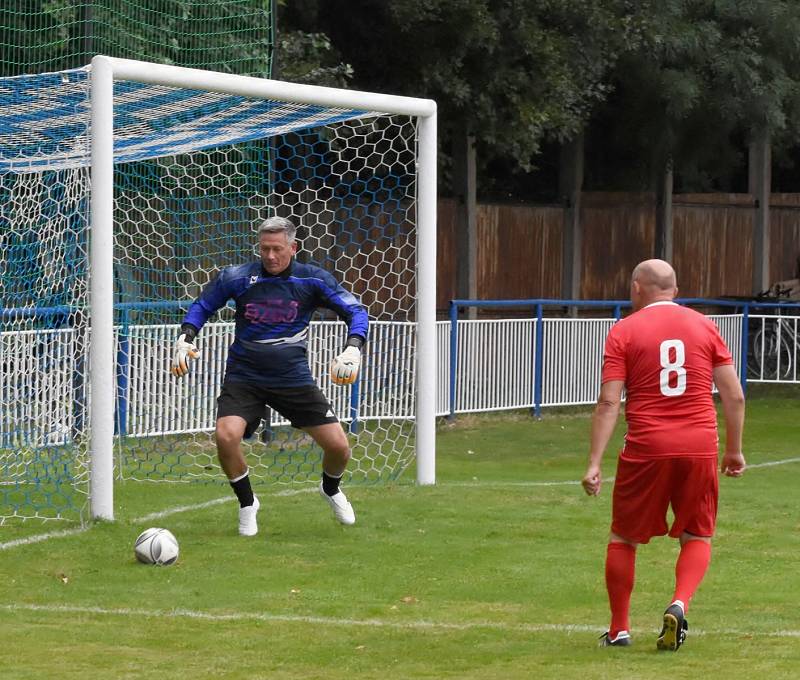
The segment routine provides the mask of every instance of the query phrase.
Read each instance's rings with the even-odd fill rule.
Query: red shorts
[[[631,459],[620,456],[613,493],[611,532],[636,543],[648,543],[651,537],[668,534],[677,539],[685,531],[700,537],[710,537],[714,535],[718,501],[717,457],[682,457],[643,459]],[[670,528],[667,523],[667,510],[671,504],[674,520]]]

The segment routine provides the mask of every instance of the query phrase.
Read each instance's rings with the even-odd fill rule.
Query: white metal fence
[[[81,377],[85,372],[80,365],[83,355],[83,344],[77,331],[70,329],[59,330],[0,332],[0,448],[42,447],[61,443],[80,427],[81,410],[85,409],[84,391]]]
[[[781,315],[764,315],[756,317],[750,316],[750,352],[747,376],[748,381],[759,382],[800,382],[800,369],[798,365],[800,358],[800,317],[792,317]]]
[[[614,319],[544,318],[539,332],[536,319],[458,320],[454,346],[450,321],[437,322],[437,415],[593,403],[599,392],[603,342]],[[137,436],[206,431],[214,428],[216,404],[233,329],[232,323],[213,323],[203,328],[201,355],[187,379],[176,381],[167,371],[178,326],[133,326],[117,329],[118,365],[118,431]],[[76,398],[84,386],[75,384],[84,351],[73,330],[0,332],[2,350],[0,447],[54,445],[67,441],[77,419],[85,417],[86,401]],[[342,420],[411,419],[415,411],[415,381],[416,337],[413,323],[379,322],[372,323],[361,378],[353,387],[332,389],[327,366],[344,344],[347,328],[340,322],[315,322],[309,332],[309,360],[314,374]],[[746,361],[749,382],[800,383],[800,317],[750,314],[748,352],[743,351],[742,315],[713,315],[741,373],[742,361]],[[272,424],[284,424],[276,413]]]

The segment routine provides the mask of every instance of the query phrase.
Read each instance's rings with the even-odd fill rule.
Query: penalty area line
[[[437,482],[436,486],[457,487],[470,487],[474,488],[483,487],[497,487],[502,488],[527,487],[580,486],[581,480],[549,481],[482,481],[477,479],[472,481]],[[748,470],[767,468],[800,462],[800,456],[791,458],[752,464],[748,464],[745,470],[745,474]],[[609,483],[615,480],[614,475],[603,479],[603,483]]]
[[[235,501],[236,497],[232,495],[226,496],[201,503],[183,506],[178,506],[130,520],[134,523],[145,523],[157,519],[159,519],[183,512],[203,509],[226,503]],[[312,488],[296,489],[288,489],[271,494],[271,496],[290,496],[313,491],[316,487]]]
[[[141,524],[189,511],[200,510],[236,500],[235,496],[231,495],[200,503],[182,506],[178,506],[161,511],[148,514],[131,520],[135,524]],[[52,539],[71,537],[88,531],[92,526],[85,526],[40,534],[0,543],[0,551],[34,544]],[[300,489],[288,489],[277,492],[272,496],[290,496],[314,491],[317,487]]]
[[[16,547],[30,545],[55,538],[70,537],[88,531],[89,527],[78,527],[80,528],[62,530],[35,535],[0,543],[0,551]]]
[[[748,464],[745,470],[745,473],[749,469],[758,468],[762,468],[778,466],[786,464],[795,463],[800,462],[800,457],[794,457],[794,458],[772,461],[762,463],[758,463],[750,465]]]
[[[496,482],[475,480],[462,482],[439,482],[436,486],[453,487],[496,487],[500,488],[517,487],[539,487],[576,486],[581,484],[580,480],[552,481],[500,481]],[[234,496],[226,496],[201,503],[183,506],[178,506],[132,519],[132,523],[144,523],[184,512],[203,509],[236,500]],[[0,551],[34,544],[56,538],[65,538],[80,534],[92,528],[88,526],[45,533],[0,543]],[[791,458],[748,465],[747,470],[772,467],[800,462],[800,457]],[[274,493],[273,496],[290,496],[313,492],[316,487],[296,489],[288,489]],[[613,476],[603,480],[607,483],[615,481]]]
[[[40,612],[50,614],[77,614],[105,616],[197,620],[212,622],[243,622],[292,623],[318,625],[380,628],[398,630],[433,630],[450,631],[493,630],[524,633],[535,633],[550,632],[570,634],[579,633],[595,633],[604,627],[599,624],[533,624],[484,621],[464,622],[443,622],[428,620],[404,621],[393,621],[382,619],[355,619],[302,615],[238,612],[216,614],[202,611],[181,609],[167,610],[156,610],[69,605],[47,605],[2,603],[0,609],[7,612]],[[692,629],[692,636],[740,635],[750,637],[800,638],[800,630],[772,630],[762,631],[721,628],[717,629]]]

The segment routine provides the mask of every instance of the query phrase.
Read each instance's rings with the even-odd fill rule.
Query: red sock
[[[616,542],[610,542],[607,547],[607,553],[605,569],[605,576],[611,612],[611,622],[608,635],[613,639],[617,633],[624,630],[629,631],[630,627],[629,619],[630,599],[634,584],[636,548],[631,544]]]
[[[711,560],[711,544],[704,541],[698,540],[689,540],[682,547],[675,567],[676,579],[676,585],[673,600],[681,600],[684,604],[684,613],[688,612],[689,603],[704,577]]]

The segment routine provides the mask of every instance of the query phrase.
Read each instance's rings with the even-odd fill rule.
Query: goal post
[[[351,435],[354,456],[347,472],[351,481],[394,480],[415,460],[417,484],[435,484],[436,314],[436,103],[428,100],[305,85],[99,56],[87,68],[12,83],[13,102],[23,119],[33,110],[35,130],[0,137],[0,188],[9,207],[3,214],[13,243],[24,243],[26,255],[44,263],[52,240],[58,247],[51,270],[68,271],[76,289],[60,306],[46,306],[38,289],[43,278],[18,280],[28,286],[13,305],[3,300],[0,337],[13,357],[37,356],[14,364],[0,376],[0,404],[7,412],[0,421],[0,476],[13,469],[0,486],[0,517],[63,518],[76,504],[63,501],[63,479],[52,492],[53,474],[79,486],[87,504],[77,504],[79,516],[114,519],[114,480],[213,480],[222,484],[213,444],[214,405],[234,327],[229,308],[210,320],[198,338],[203,353],[189,377],[179,382],[167,374],[169,360],[182,313],[217,269],[254,259],[255,229],[262,218],[279,213],[299,224],[300,256],[324,267],[363,300],[372,322],[360,378],[351,388],[332,387],[326,367],[345,342],[345,325],[325,313],[313,320],[308,343],[312,371]],[[256,479],[281,483],[310,482],[319,478],[321,451],[276,414],[267,412],[256,440],[245,451]],[[51,212],[68,214],[72,241],[57,237],[61,223],[52,221]],[[31,484],[39,485],[43,499],[29,509]],[[61,105],[60,85],[70,88],[70,110]],[[47,470],[48,477],[34,477],[29,461]],[[47,376],[30,379],[31,362]],[[59,352],[57,360],[44,361],[44,350]],[[75,464],[59,467],[66,455],[73,455]],[[1,506],[13,498],[18,503],[10,512]],[[20,406],[19,395],[37,408]]]
[[[436,104],[430,100],[417,99],[296,84],[99,56],[92,58],[92,188],[91,209],[92,219],[90,256],[92,265],[90,338],[92,371],[92,393],[101,397],[93,403],[90,452],[92,484],[92,517],[113,519],[113,399],[114,383],[113,292],[113,167],[114,163],[113,120],[114,115],[113,84],[116,79],[151,84],[331,107],[352,108],[417,117],[419,121],[417,252],[418,281],[417,288],[417,403],[416,450],[417,482],[432,485],[435,481],[435,385],[436,339],[435,335],[436,193]]]

